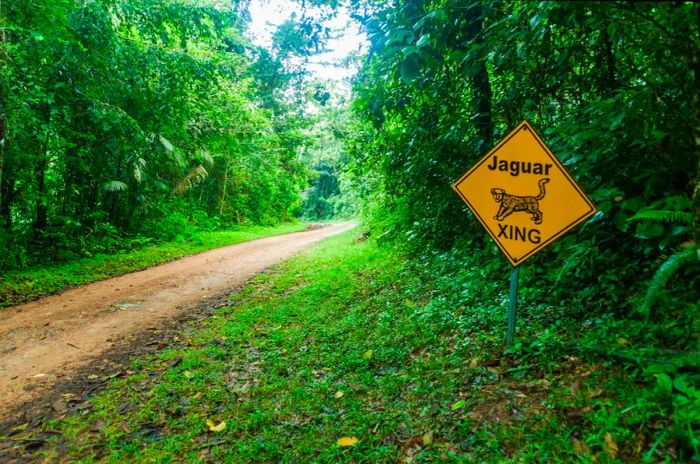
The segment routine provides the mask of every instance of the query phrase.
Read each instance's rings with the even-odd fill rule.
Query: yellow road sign
[[[595,213],[595,207],[567,172],[527,121],[523,121],[494,148],[456,182],[452,186],[467,204],[509,260],[513,266],[517,266],[552,242]]]

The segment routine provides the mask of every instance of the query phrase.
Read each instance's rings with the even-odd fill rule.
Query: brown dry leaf
[[[572,440],[573,448],[574,452],[579,456],[590,454],[591,452],[590,448],[586,442],[581,440],[575,439]]]
[[[581,390],[581,385],[580,381],[576,380],[574,380],[571,385],[570,389],[570,393],[573,397],[574,396]]]
[[[337,440],[336,444],[339,446],[343,447],[347,447],[354,446],[359,441],[357,437],[353,436],[347,436],[341,438]]]
[[[65,412],[68,410],[68,406],[66,402],[62,400],[57,400],[52,403],[52,407],[56,412],[60,413]]]
[[[100,432],[105,429],[106,425],[105,421],[99,420],[92,424],[92,425],[89,430],[93,432]]]
[[[217,425],[210,419],[206,419],[206,423],[210,431],[213,432],[217,433],[223,431],[226,427],[226,423],[227,422],[223,421]]]
[[[612,460],[615,460],[618,454],[619,450],[618,444],[615,441],[611,434],[607,432],[604,437],[605,444],[603,448],[606,454],[608,454]]]

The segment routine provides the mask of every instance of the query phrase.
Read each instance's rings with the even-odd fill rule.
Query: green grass
[[[0,308],[16,304],[77,286],[139,270],[185,256],[224,246],[243,242],[259,238],[299,231],[306,228],[307,224],[295,222],[272,227],[254,226],[243,226],[225,231],[205,232],[198,232],[191,241],[182,240],[147,246],[137,250],[110,255],[98,255],[66,264],[4,273],[0,278]]]
[[[539,312],[525,315],[521,336],[536,336],[535,341],[503,353],[505,285],[480,279],[477,266],[448,273],[420,263],[366,241],[357,243],[352,232],[326,240],[307,253],[261,275],[199,327],[191,327],[180,335],[182,343],[148,359],[136,360],[127,375],[92,400],[94,409],[43,425],[42,433],[51,438],[47,446],[30,457],[36,460],[90,462],[220,462],[345,463],[414,462],[600,462],[679,462],[667,405],[659,401],[654,389],[614,364],[589,361],[559,352],[549,323],[538,325]],[[336,442],[343,437],[357,437],[355,446],[343,447]],[[208,427],[224,423],[225,429],[213,432]]]

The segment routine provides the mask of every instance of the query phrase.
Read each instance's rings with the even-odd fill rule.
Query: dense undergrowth
[[[576,305],[543,304],[531,270],[525,270],[517,344],[503,350],[508,279],[492,248],[466,257],[442,254],[418,259],[347,233],[255,279],[201,327],[189,326],[178,338],[179,342],[156,357],[136,360],[125,376],[91,401],[93,407],[44,424],[40,430],[18,429],[15,435],[49,442],[29,457],[51,461],[74,458],[80,462],[624,462],[688,462],[698,458],[698,392],[691,386],[699,367],[689,362],[674,370],[673,359],[661,360],[659,352],[644,351],[649,324],[642,319],[632,323]]]

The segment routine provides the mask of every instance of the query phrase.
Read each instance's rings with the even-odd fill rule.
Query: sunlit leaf
[[[450,409],[452,410],[450,411],[456,411],[456,410],[464,408],[466,405],[466,404],[465,400],[459,400],[451,405]]]
[[[161,135],[158,135],[158,138],[164,148],[168,151],[173,151],[174,149],[174,145],[167,139]]]
[[[112,180],[104,183],[102,187],[104,191],[109,192],[119,192],[128,190],[128,185],[121,181],[116,180]]]
[[[343,447],[347,447],[354,446],[359,441],[357,437],[353,436],[347,436],[341,438],[337,440],[336,444],[339,446]]]
[[[226,421],[223,421],[218,424],[216,424],[210,419],[206,419],[206,424],[211,432],[213,432],[217,433],[222,431],[225,430],[226,426]]]

